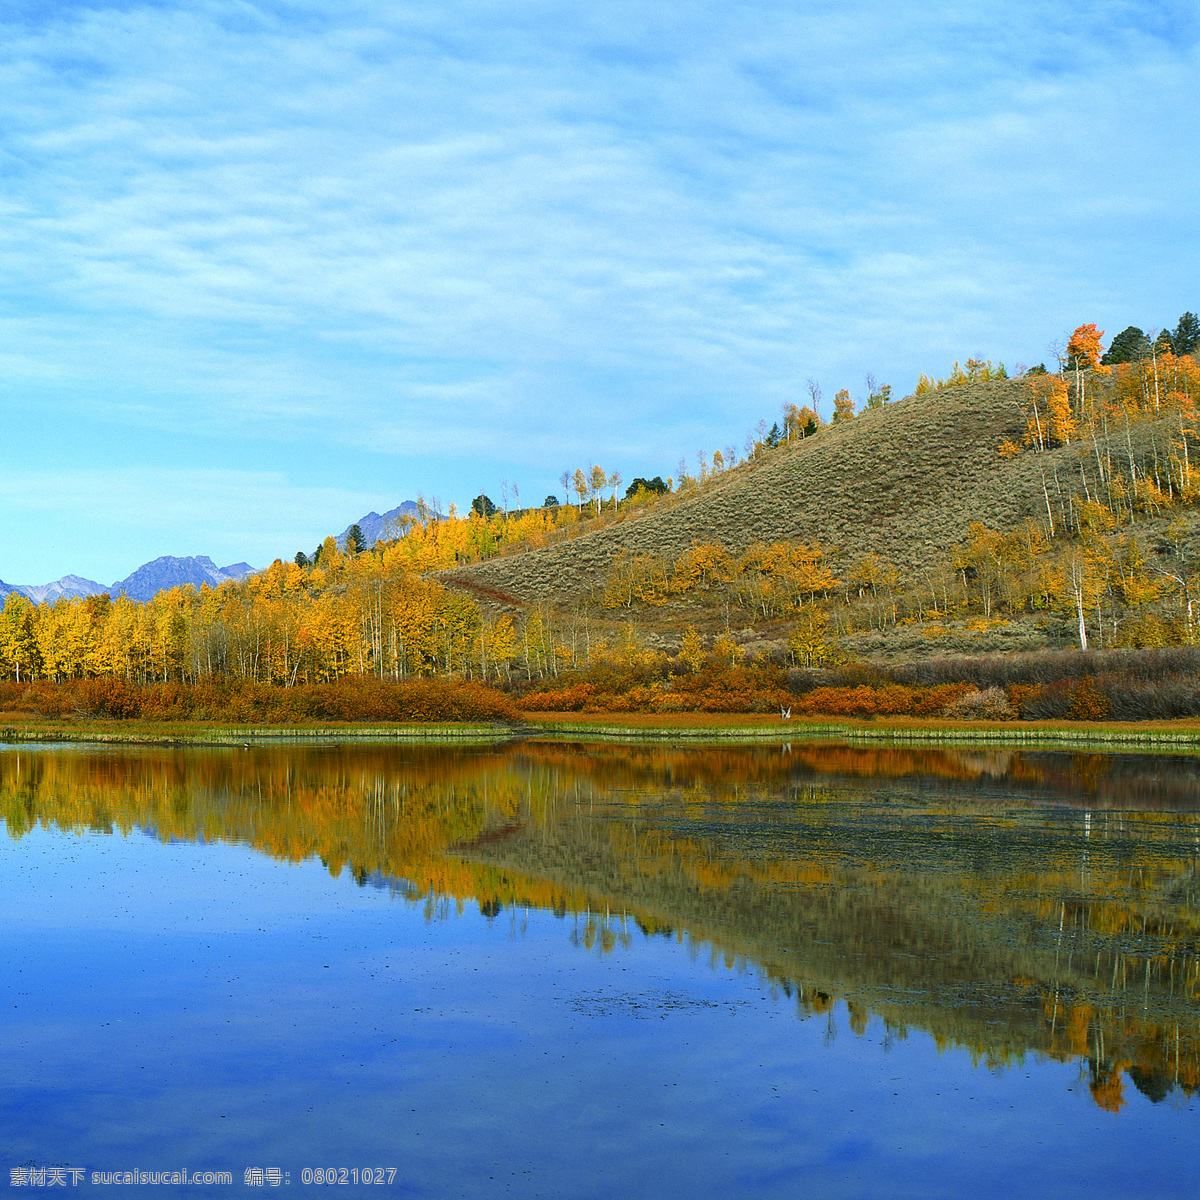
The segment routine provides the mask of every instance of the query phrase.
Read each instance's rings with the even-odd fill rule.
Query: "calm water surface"
[[[108,1191],[92,1172],[229,1171],[231,1185],[158,1187],[158,1194],[253,1194],[274,1184],[308,1192],[330,1167],[348,1169],[339,1193],[406,1196],[690,1197],[1193,1196],[1200,1192],[1200,903],[1200,761],[1192,758],[865,750],[833,745],[737,750],[591,747],[528,743],[496,750],[312,747],[224,750],[0,749],[0,892],[5,973],[0,995],[0,1144],[6,1189],[23,1169],[84,1168],[79,1187]],[[390,1183],[363,1185],[365,1168],[393,1171]]]

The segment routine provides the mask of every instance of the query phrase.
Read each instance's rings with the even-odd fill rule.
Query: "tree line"
[[[1200,372],[1194,357],[1174,349],[1191,345],[1195,321],[1186,313],[1166,343],[1159,337],[1139,355],[1112,364],[1095,325],[1081,325],[1068,340],[1060,373],[1026,372],[1020,400],[1024,435],[996,448],[1002,458],[1029,454],[1039,466],[1044,507],[1015,530],[974,525],[964,543],[915,572],[873,554],[834,566],[829,549],[815,542],[756,545],[737,556],[716,545],[695,545],[673,560],[649,554],[622,554],[595,592],[598,606],[629,613],[695,591],[743,622],[790,622],[784,634],[793,663],[807,667],[837,660],[837,639],[857,631],[917,621],[933,636],[952,614],[994,623],[1017,613],[1070,612],[1082,647],[1148,646],[1196,642],[1199,570],[1183,513],[1196,501],[1200,483],[1194,464]],[[485,617],[473,600],[423,578],[431,572],[549,543],[602,521],[629,519],[646,507],[690,492],[731,467],[734,452],[699,457],[695,474],[635,480],[619,501],[620,474],[575,472],[576,504],[440,513],[429,504],[369,550],[353,535],[343,549],[330,537],[312,554],[217,588],[171,588],[144,604],[103,595],[37,604],[14,592],[0,614],[0,678],[55,680],[107,675],[133,681],[198,681],[221,677],[284,685],[324,683],[355,674],[386,679],[458,675],[497,680],[553,676],[629,650],[627,636],[609,641],[598,635],[586,605],[564,613],[545,603],[516,616]],[[751,457],[819,430],[814,383],[809,407],[786,406],[781,425],[752,440]],[[967,380],[1003,370],[968,359]],[[1137,527],[1145,520],[1156,521],[1152,544]]]

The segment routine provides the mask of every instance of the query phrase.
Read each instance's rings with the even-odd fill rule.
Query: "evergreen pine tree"
[[[1108,350],[1101,358],[1101,364],[1108,366],[1139,361],[1148,355],[1150,348],[1149,340],[1141,329],[1131,325],[1115,336]]]
[[[668,484],[657,474],[652,480],[641,477],[635,477],[626,490],[625,499],[632,499],[641,487],[647,492],[660,495],[669,491]]]
[[[1175,354],[1180,356],[1189,355],[1195,355],[1200,346],[1200,319],[1193,313],[1188,311],[1181,316],[1171,337]]]

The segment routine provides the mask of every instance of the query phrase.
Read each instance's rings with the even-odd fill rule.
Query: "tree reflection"
[[[81,832],[146,830],[161,838],[240,842],[289,863],[317,857],[335,877],[345,871],[360,886],[388,887],[438,921],[472,901],[490,922],[508,909],[515,938],[521,909],[543,908],[571,922],[570,940],[587,953],[606,954],[631,943],[631,929],[685,943],[692,955],[705,945],[715,969],[754,970],[795,1003],[799,1017],[824,1017],[828,1041],[838,1034],[834,1007],[841,1002],[855,1037],[881,1021],[885,1050],[915,1027],[930,1032],[940,1049],[965,1046],[979,1065],[1001,1069],[1031,1054],[1080,1063],[1096,1105],[1118,1113],[1128,1082],[1153,1101],[1194,1092],[1200,1075],[1200,933],[1196,869],[1200,838],[1195,760],[793,745],[791,751],[527,744],[466,756],[459,749],[403,747],[13,751],[0,754],[0,804],[11,837],[40,825]]]

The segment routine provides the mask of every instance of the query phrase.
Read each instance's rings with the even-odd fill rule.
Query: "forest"
[[[461,574],[464,565],[523,561],[535,550],[569,560],[578,538],[652,526],[675,507],[718,495],[722,484],[829,436],[813,406],[788,406],[771,429],[761,421],[740,459],[732,446],[663,481],[639,479],[620,497],[621,477],[595,467],[562,476],[575,490],[575,502],[509,509],[480,496],[467,514],[430,507],[371,547],[327,538],[318,550],[217,588],[175,588],[142,603],[106,595],[37,604],[14,592],[0,614],[0,677],[15,686],[106,679],[134,687],[239,683],[285,689],[329,687],[352,679],[473,681],[509,695],[525,708],[765,711],[794,704],[799,711],[871,713],[860,687],[911,687],[894,674],[906,659],[952,656],[964,638],[1028,631],[1031,651],[1099,653],[1083,693],[1076,672],[1056,715],[1098,718],[1119,713],[1123,667],[1106,654],[1196,645],[1200,549],[1196,537],[1199,370],[1193,324],[1186,313],[1173,333],[1153,339],[1126,329],[1106,352],[1100,329],[1082,324],[1065,344],[1057,373],[1039,366],[1016,375],[974,358],[942,380],[923,376],[918,390],[926,400],[963,388],[1006,388],[1013,407],[1012,434],[988,449],[1002,469],[1035,480],[1036,505],[1010,528],[971,521],[960,540],[919,561],[899,561],[873,549],[854,555],[818,537],[749,542],[695,539],[676,553],[640,551],[630,542],[595,569],[586,595],[549,594],[532,604]],[[1046,715],[1034,692],[1055,683],[1044,664],[1029,678],[982,688],[966,674],[903,700],[875,701],[874,712],[985,718]],[[903,423],[904,404],[873,383],[861,411],[841,392],[832,419],[842,429],[880,419]],[[866,661],[855,652],[856,638],[902,636],[921,653]],[[1200,713],[1184,686],[1169,716]],[[1195,668],[1180,658],[1174,674],[1186,680]],[[857,705],[834,693],[859,686]],[[1156,715],[1127,705],[1129,716]]]

